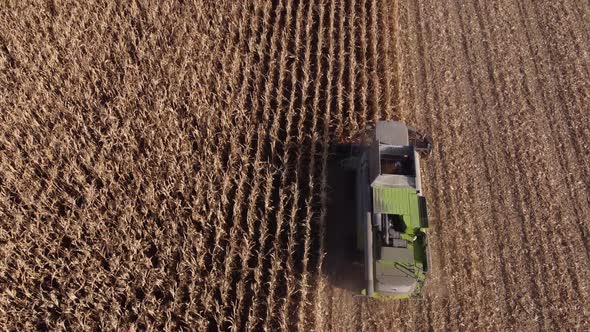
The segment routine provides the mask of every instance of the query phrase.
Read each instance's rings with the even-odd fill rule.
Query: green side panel
[[[379,213],[403,215],[409,215],[410,213],[409,195],[413,192],[415,195],[416,189],[410,188],[378,187],[373,187],[373,196],[374,212]]]
[[[413,188],[385,187],[377,186],[373,188],[373,207],[375,213],[391,214],[402,215],[408,229],[408,233],[413,233],[413,230],[420,227],[420,217],[417,191]]]
[[[373,188],[373,203],[374,213],[391,214],[401,215],[407,227],[405,233],[401,236],[408,241],[408,249],[412,251],[413,259],[410,263],[403,260],[381,260],[376,263],[378,264],[388,265],[401,270],[402,268],[411,274],[413,274],[418,281],[422,282],[426,277],[423,272],[427,268],[426,245],[425,233],[426,229],[421,227],[420,218],[420,209],[418,196],[415,188],[385,187],[377,186]]]
[[[406,224],[412,228],[419,228],[420,226],[420,218],[418,200],[417,192],[414,189],[414,192],[409,194],[408,193],[409,207],[410,213],[407,220],[406,219]]]

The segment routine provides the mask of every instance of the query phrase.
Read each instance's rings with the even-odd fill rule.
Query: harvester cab
[[[432,148],[432,143],[429,137],[418,132],[402,123],[394,121],[379,121],[375,127],[368,130],[357,146],[356,169],[357,248],[364,252],[365,284],[363,294],[368,296],[401,299],[419,294],[427,276],[429,265],[427,234],[428,225],[426,201],[422,194],[420,167],[420,156],[429,154]]]

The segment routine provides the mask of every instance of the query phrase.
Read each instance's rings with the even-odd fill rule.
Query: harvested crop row
[[[348,309],[351,317],[369,317],[363,325],[366,329],[486,329],[549,330],[559,328],[588,329],[588,275],[590,261],[587,248],[589,192],[586,173],[588,166],[587,105],[589,73],[586,58],[588,24],[582,19],[590,8],[587,4],[567,1],[560,4],[542,4],[531,1],[496,2],[492,1],[459,2],[418,1],[392,4],[390,8],[394,16],[399,15],[398,39],[400,74],[400,115],[403,120],[431,131],[437,148],[425,164],[426,194],[430,199],[430,241],[434,265],[430,288],[423,299],[401,303],[356,303],[355,309]]]

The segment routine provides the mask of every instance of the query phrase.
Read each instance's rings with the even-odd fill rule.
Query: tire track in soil
[[[516,250],[511,250],[508,252],[521,252],[526,251],[528,241],[525,234],[521,227],[521,235],[515,239],[511,239],[511,244],[509,241],[509,246],[512,245],[517,244],[520,249]],[[511,298],[510,311],[513,315],[522,314],[522,310],[526,311],[530,316],[530,314],[525,308],[521,301],[514,303],[515,299],[519,298],[523,299],[518,295],[512,295]],[[508,279],[512,284],[517,283],[513,286],[508,285],[508,288],[517,290],[522,289],[522,285],[518,285],[521,278],[515,278],[514,274],[508,274]],[[509,270],[513,269],[509,267],[513,265],[512,263],[511,256],[507,256],[506,260]],[[509,232],[509,228],[504,231],[500,232],[500,234],[508,232],[512,237],[513,232]],[[513,198],[513,201],[518,205],[518,199]],[[522,240],[523,238],[525,243],[524,248],[521,245]],[[525,259],[524,264],[525,268],[529,269]],[[514,325],[514,320],[512,320],[511,325]],[[515,266],[524,265],[519,263]],[[502,275],[507,275],[504,271]],[[505,272],[504,264],[502,266]],[[529,319],[525,319],[524,321],[529,321]],[[516,321],[520,321],[517,317]]]
[[[566,6],[566,1],[554,5],[559,5],[559,8],[548,11],[551,15],[555,15],[557,16],[555,20],[561,28],[556,31],[560,44],[565,44],[567,47],[572,49],[567,55],[576,55],[573,57],[568,57],[568,61],[569,67],[573,66],[578,75],[586,77],[586,82],[590,76],[590,63],[587,50],[589,49],[588,40],[580,37],[585,32],[579,31],[584,29],[585,25],[584,22],[579,22],[576,15],[572,13],[572,9]],[[574,30],[573,26],[579,28]],[[568,72],[568,77],[571,77]]]
[[[586,164],[590,163],[590,145],[583,143],[590,141],[590,125],[585,121],[587,114],[586,108],[578,109],[580,105],[588,105],[590,102],[590,87],[589,58],[590,40],[589,42],[590,34],[588,31],[590,25],[587,20],[581,18],[577,20],[577,24],[568,24],[568,30],[570,31],[569,38],[576,38],[576,45],[574,52],[570,51],[570,55],[574,55],[576,73],[580,76],[585,76],[575,80],[570,79],[571,85],[566,86],[575,94],[577,103],[576,107],[577,111],[570,115],[574,121],[568,123],[569,126],[573,126],[573,129],[578,131],[578,135],[581,139],[577,141],[579,148],[585,150],[579,157],[584,158]],[[574,6],[577,8],[564,7],[564,11],[575,11],[577,15],[573,16],[582,16],[580,9],[587,11],[583,15],[588,18],[589,6],[580,5],[582,6]],[[579,36],[575,27],[584,27],[586,32],[586,38],[577,38]],[[586,182],[586,191],[590,197],[590,185]],[[582,74],[582,69],[578,68],[583,65],[586,64],[585,68],[585,75]],[[561,43],[565,42],[560,38],[557,39]],[[577,57],[583,57],[582,61]],[[590,206],[590,199],[588,203]]]
[[[585,164],[580,161],[578,153],[563,153],[568,147],[573,150],[571,139],[572,135],[563,135],[569,131],[561,125],[565,122],[555,116],[563,112],[546,112],[542,114],[546,119],[545,123],[551,134],[555,139],[553,140],[554,154],[559,156],[558,160],[562,169],[559,173],[565,174],[566,183],[570,194],[569,200],[579,202],[574,208],[579,221],[583,220],[582,215],[590,214],[586,212],[580,212],[579,210],[587,207],[583,202],[583,195],[576,194],[584,185],[575,186],[576,178],[580,179],[586,178],[585,174],[580,174],[579,165]],[[520,2],[520,8],[519,9],[522,20],[522,24],[526,27],[527,33],[527,41],[530,46],[529,51],[530,56],[536,54],[543,53],[543,56],[535,60],[532,66],[534,69],[532,73],[527,75],[535,78],[534,82],[534,86],[530,88],[531,93],[534,93],[538,102],[545,110],[549,110],[553,108],[558,108],[563,104],[560,102],[551,107],[551,101],[563,100],[561,93],[553,91],[547,91],[547,87],[557,85],[553,79],[547,64],[543,61],[550,58],[544,47],[536,47],[540,42],[539,36],[532,36],[527,32],[534,31],[538,31],[539,27],[531,27],[525,19],[525,10]],[[586,230],[579,223],[577,226],[582,240],[587,239],[585,235]],[[586,250],[586,258],[590,250],[587,241],[583,244]],[[575,170],[577,174],[576,176],[565,170]],[[556,148],[563,145],[564,149]],[[577,181],[578,185],[584,181]],[[544,81],[550,81],[544,85]],[[533,21],[534,17],[528,19]]]
[[[563,107],[563,111],[559,113],[564,115],[563,119],[570,143],[576,152],[574,155],[579,161],[573,166],[588,164],[590,160],[588,156],[590,149],[581,144],[590,140],[590,124],[586,121],[574,121],[576,113],[585,114],[584,110],[579,110],[579,105],[588,105],[590,87],[588,83],[590,79],[590,75],[588,71],[589,62],[579,61],[580,54],[587,58],[588,46],[579,46],[583,42],[576,39],[577,34],[573,32],[567,20],[563,16],[558,14],[560,10],[556,8],[540,11],[538,4],[534,4],[535,13],[532,17],[545,24],[540,24],[541,29],[539,29],[541,36],[551,43],[547,53],[556,78],[560,101],[559,106]],[[582,168],[586,187],[590,187],[590,182],[587,168]],[[546,19],[543,14],[547,12],[552,13]],[[563,31],[567,29],[570,33],[566,35]],[[590,189],[585,190],[590,196]]]
[[[584,37],[582,40],[590,41],[590,24],[588,24],[590,19],[589,6],[585,5],[582,1],[575,1],[572,5],[571,1],[564,1],[564,5],[567,5],[571,12],[572,10],[576,16],[577,24],[574,26],[583,29],[585,39]],[[588,56],[588,52],[585,55],[586,59]],[[575,28],[573,31],[577,31]]]
[[[583,143],[590,141],[590,124],[585,117],[587,117],[588,107],[581,106],[590,104],[590,77],[588,55],[590,41],[584,40],[579,40],[578,35],[571,26],[571,22],[567,20],[567,16],[558,15],[551,22],[557,21],[557,27],[550,24],[544,25],[545,30],[549,27],[549,39],[552,45],[556,45],[549,54],[552,64],[558,63],[563,64],[556,69],[560,90],[563,94],[565,108],[563,113],[571,144],[576,152],[574,155],[579,161],[572,166],[586,165],[590,164],[590,147]],[[585,185],[585,191],[586,197],[590,196],[590,174],[587,167],[580,167],[583,174],[582,179]],[[561,12],[558,10],[548,10],[552,14]],[[569,34],[565,34],[562,30],[568,30]],[[581,56],[584,60],[580,61]]]
[[[559,70],[557,80],[560,87],[559,96],[561,101],[560,106],[565,105],[564,112],[555,112],[564,117],[560,123],[565,122],[569,140],[575,152],[568,154],[576,157],[572,168],[578,171],[572,180],[579,179],[576,183],[578,188],[571,188],[571,196],[576,197],[582,202],[578,205],[587,211],[590,205],[590,184],[588,167],[583,166],[590,164],[589,154],[590,147],[587,143],[590,139],[590,126],[587,120],[587,106],[580,106],[589,104],[590,87],[588,83],[590,79],[588,72],[588,41],[577,38],[577,34],[572,26],[571,20],[567,21],[568,9],[561,4],[565,15],[559,15],[550,22],[558,22],[557,27],[550,26],[549,31],[552,43],[556,45],[555,52],[549,52],[552,60],[560,59],[565,64],[553,70]],[[584,246],[587,252],[589,245],[588,226],[583,227],[584,219],[580,217],[577,225],[584,240]],[[569,34],[565,36],[561,30],[568,30]],[[585,60],[579,61],[580,55]],[[573,39],[573,43],[567,42]],[[582,26],[582,22],[577,22]]]
[[[559,183],[565,182],[568,190],[568,197],[563,197],[565,196],[564,190],[554,190],[564,188],[561,186],[551,189],[558,194],[557,198],[561,198],[561,202],[556,204],[560,208],[558,211],[563,224],[571,224],[571,227],[560,227],[558,230],[562,236],[572,240],[561,244],[568,248],[570,252],[569,256],[572,257],[574,269],[567,271],[578,294],[573,294],[572,302],[579,302],[581,297],[582,307],[588,307],[588,254],[586,250],[585,260],[580,262],[579,248],[588,246],[584,236],[585,229],[579,224],[585,220],[580,217],[580,209],[588,209],[587,205],[583,203],[571,206],[578,196],[585,196],[585,192],[581,192],[576,196],[576,189],[572,187],[574,179],[580,177],[579,173],[574,175],[579,168],[568,165],[568,159],[559,161],[562,169],[552,174],[550,179]],[[551,115],[563,112],[555,112],[551,114],[545,114],[550,125],[559,124],[563,124],[565,121],[554,120]],[[563,229],[577,229],[576,235],[570,234],[563,234]],[[573,325],[577,325],[576,319],[583,322],[585,318],[579,318],[580,315],[574,315],[572,318],[574,322]],[[560,146],[567,147],[567,144],[561,144],[557,141],[555,147]],[[563,91],[559,91],[558,100],[563,99],[562,95]],[[572,153],[566,153],[566,156],[576,155],[577,151]],[[583,181],[577,181],[576,185],[583,185]],[[559,153],[566,149],[556,149]],[[561,141],[567,138],[566,137],[557,139]],[[559,134],[564,131],[557,129]],[[576,161],[572,162],[577,167]],[[577,241],[579,244],[572,244]],[[587,312],[583,317],[588,316]],[[566,110],[566,114],[570,112]],[[581,267],[578,265],[586,265]]]
[[[433,80],[437,86],[438,96],[437,106],[433,110],[438,113],[440,121],[448,125],[440,126],[442,137],[451,137],[452,145],[443,145],[444,153],[448,163],[445,172],[448,179],[453,179],[450,186],[446,188],[449,202],[451,206],[445,205],[449,209],[455,211],[454,205],[463,202],[462,188],[466,185],[464,178],[460,171],[456,173],[452,171],[461,169],[456,164],[456,160],[466,162],[461,152],[461,141],[457,135],[460,130],[457,115],[453,114],[457,107],[456,97],[453,92],[456,88],[453,77],[446,71],[442,71],[438,64],[448,62],[447,54],[451,54],[453,37],[450,33],[451,22],[448,8],[437,8],[431,4],[424,6],[432,12],[425,11],[424,16],[432,20],[432,25],[440,28],[439,32],[431,32],[438,36],[437,40],[445,40],[444,44],[435,42],[432,47],[434,56],[432,60]],[[458,322],[459,326],[463,327],[471,321],[470,316],[474,306],[468,302],[474,295],[468,284],[461,287],[459,291],[468,295],[461,296],[462,301],[460,305],[462,309],[461,314],[467,317]],[[473,249],[462,250],[461,247],[467,247],[471,247],[471,239],[466,237],[456,238],[446,232],[448,229],[455,230],[456,226],[447,226],[442,233],[443,239],[452,240],[451,252],[466,252],[475,253]],[[461,211],[451,214],[451,219],[446,222],[458,223],[462,220],[470,221],[466,225],[464,234],[474,234],[469,226],[472,219],[467,212]],[[455,273],[466,276],[469,280],[473,278],[470,266],[471,261],[467,260],[460,264],[455,264],[452,268],[463,267]],[[468,299],[466,304],[464,299]]]

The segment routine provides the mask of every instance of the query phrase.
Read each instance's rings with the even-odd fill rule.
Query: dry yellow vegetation
[[[379,1],[375,0],[243,1],[6,1],[0,4],[0,328],[11,330],[336,330],[590,330],[590,85],[590,4],[571,0],[553,4],[534,1]],[[435,264],[429,291],[421,299],[387,302],[361,298],[331,285],[324,270],[326,221],[330,197],[328,162],[331,143],[354,135],[376,119],[399,119],[431,133],[437,146],[423,168],[431,216],[430,244]]]

